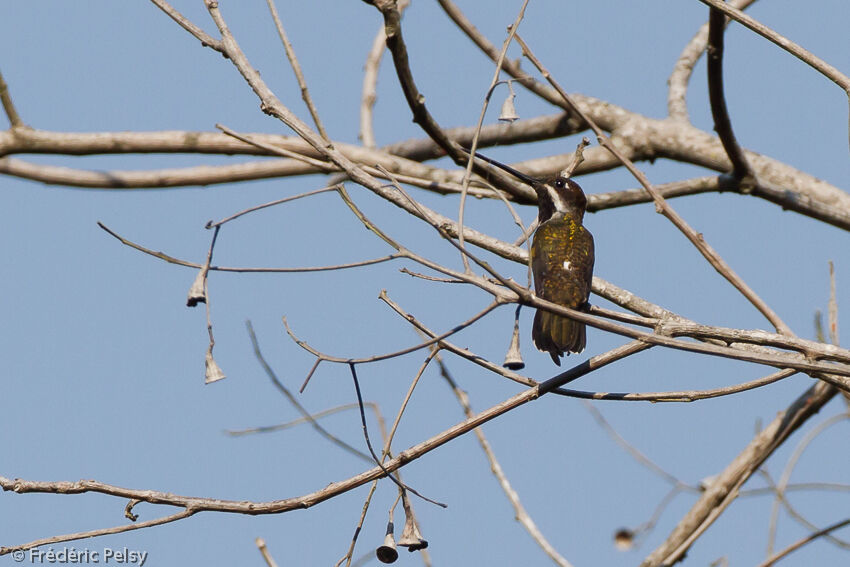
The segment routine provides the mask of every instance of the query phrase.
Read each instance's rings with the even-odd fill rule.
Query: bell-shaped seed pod
[[[503,102],[498,120],[511,123],[519,119],[520,118],[516,111],[514,103],[515,94],[512,91]]]
[[[383,544],[376,549],[376,555],[379,561],[386,564],[394,563],[398,558],[398,553],[393,533],[394,531],[394,526],[392,521],[388,522],[386,535]]]
[[[518,324],[515,324],[509,348],[502,366],[513,371],[515,371],[523,369],[525,365],[520,353],[519,332]]]

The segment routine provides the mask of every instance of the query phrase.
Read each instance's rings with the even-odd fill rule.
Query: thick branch
[[[687,514],[677,525],[666,541],[644,560],[640,567],[653,567],[672,564],[681,560],[691,545],[738,495],[738,491],[745,482],[786,439],[812,416],[818,412],[838,391],[827,383],[818,383],[810,388],[752,439],[747,446],[713,481]]]

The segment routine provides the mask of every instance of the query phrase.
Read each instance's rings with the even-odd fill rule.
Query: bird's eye
[[[559,188],[563,188],[565,185],[565,180],[562,178],[557,178],[555,181],[554,185]]]

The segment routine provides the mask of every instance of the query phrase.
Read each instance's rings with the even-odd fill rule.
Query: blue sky
[[[228,380],[204,387],[205,320],[203,310],[185,308],[185,294],[196,274],[125,248],[96,226],[97,221],[152,249],[202,263],[210,242],[203,224],[253,205],[323,186],[321,177],[163,190],[84,191],[1,177],[0,358],[3,362],[3,409],[0,413],[1,476],[39,480],[95,479],[120,486],[230,499],[270,500],[308,493],[369,467],[305,428],[232,439],[223,430],[287,422],[299,415],[273,387],[252,355],[244,321],[252,320],[265,355],[289,388],[299,386],[314,360],[286,337],[280,318],[285,315],[298,335],[329,355],[360,357],[417,343],[417,335],[377,299],[380,289],[436,330],[448,329],[485,306],[489,299],[475,290],[410,279],[396,262],[343,272],[281,275],[212,274],[210,282],[217,357]],[[211,131],[218,122],[242,132],[290,133],[259,110],[259,102],[228,62],[193,39],[149,2],[34,2],[11,3],[0,10],[0,67],[24,122],[38,129],[73,132],[160,130]],[[694,500],[687,494],[675,499],[639,551],[617,552],[610,541],[614,530],[648,520],[668,486],[613,444],[578,400],[543,398],[483,427],[501,464],[544,536],[575,565],[635,565],[662,540]],[[700,1],[531,3],[520,31],[565,87],[658,119],[666,114],[666,80],[681,50],[708,15]],[[839,308],[850,305],[847,233],[757,199],[733,195],[701,195],[671,203],[800,336],[813,339],[813,311],[826,309],[829,259],[836,262]],[[727,33],[726,98],[740,143],[844,188],[849,180],[847,99],[838,87],[768,42],[733,24]],[[127,548],[149,551],[148,565],[262,563],[253,538],[263,537],[280,565],[330,565],[345,553],[366,493],[364,487],[308,510],[268,517],[204,514],[164,527],[54,546],[80,549]],[[697,321],[730,327],[768,328],[765,320],[720,277],[669,223],[649,204],[587,215],[597,246],[596,275]],[[435,565],[549,563],[516,522],[473,436],[459,438],[404,469],[406,482],[450,506],[445,510],[414,500]],[[798,375],[781,383],[731,397],[689,404],[596,403],[620,434],[664,468],[691,484],[720,471],[754,434],[812,382]],[[334,265],[389,253],[331,194],[257,212],[222,229],[214,262],[242,266]],[[336,140],[356,144],[362,65],[382,18],[363,2],[278,3],[328,133]],[[433,115],[444,127],[474,124],[494,68],[432,2],[415,2],[403,19],[415,77]],[[654,349],[576,382],[576,387],[601,392],[708,388],[745,381],[769,372],[751,365]],[[124,501],[106,496],[0,495],[0,546],[122,523]],[[850,69],[845,30],[850,8],[839,0],[806,3],[762,0],[750,13],[841,69]],[[771,499],[752,497],[737,501],[690,551],[688,564],[705,565],[725,554],[736,566],[763,560]],[[221,10],[254,65],[285,104],[307,116],[263,2],[221,2]],[[406,448],[462,420],[462,411],[433,367],[422,377],[393,447]],[[458,253],[426,228],[353,184],[348,190],[367,213],[406,246],[457,267]],[[146,169],[249,161],[243,156],[35,156],[17,156],[34,162],[94,169]],[[424,354],[359,368],[364,393],[391,420]],[[791,480],[839,482],[848,477],[844,423],[828,430],[806,452]],[[387,60],[381,69],[375,127],[379,145],[422,135],[414,125]],[[449,368],[479,411],[520,391],[517,386],[448,355]],[[513,310],[506,306],[453,341],[497,362],[505,355]],[[347,368],[323,365],[300,400],[315,412],[355,401]],[[479,28],[499,44],[520,2],[459,3]],[[794,494],[794,504],[820,527],[846,517],[846,494]],[[381,483],[358,545],[357,556],[380,543],[394,486]],[[467,211],[469,225],[512,239],[515,229],[501,205],[474,200]],[[575,138],[487,151],[508,162],[572,150]],[[530,346],[530,310],[523,310],[522,337],[527,376],[542,380],[554,374],[550,359]],[[692,80],[688,108],[694,125],[711,131],[702,61]],[[707,173],[698,168],[661,161],[639,164],[654,184]],[[830,545],[818,544],[793,555],[785,565],[836,564],[847,558]],[[588,194],[638,186],[627,173],[612,172],[579,179]],[[344,412],[325,419],[326,427],[359,448],[363,443],[357,413]],[[590,329],[587,350],[573,364],[625,341]],[[556,111],[518,88],[517,109],[523,118]],[[174,4],[209,33],[215,29],[200,1]],[[780,549],[806,533],[784,516],[778,525]],[[767,463],[775,479],[802,435],[798,434]],[[415,193],[446,215],[457,215],[455,199]],[[139,504],[141,521],[174,511]],[[807,428],[846,407],[836,399]],[[503,273],[522,279],[525,268],[502,262]],[[419,564],[418,558],[404,554],[398,564]]]

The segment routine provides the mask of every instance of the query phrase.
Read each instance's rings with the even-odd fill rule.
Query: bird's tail
[[[563,354],[578,353],[584,350],[586,341],[586,329],[585,324],[560,315],[555,314],[542,310],[537,310],[535,314],[532,331],[532,338],[535,345],[538,349],[549,353],[555,363],[560,367],[560,358]]]

